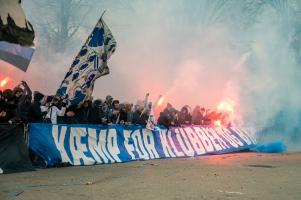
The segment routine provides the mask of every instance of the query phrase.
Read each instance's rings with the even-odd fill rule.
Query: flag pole
[[[100,18],[102,19],[103,15],[104,15],[106,11],[105,9],[102,13]]]

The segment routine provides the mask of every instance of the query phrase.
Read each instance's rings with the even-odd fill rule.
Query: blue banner
[[[125,162],[135,160],[146,160],[160,158],[187,157],[210,154],[218,154],[246,150],[255,145],[256,141],[252,136],[243,130],[236,128],[191,126],[166,129],[159,129],[155,131],[151,131],[140,126],[130,126],[114,125],[110,126],[94,125],[63,125],[41,124],[30,124],[29,139],[29,146],[51,166],[60,163],[69,163],[73,165],[87,165],[107,163]]]

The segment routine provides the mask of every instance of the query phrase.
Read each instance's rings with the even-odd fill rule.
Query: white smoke
[[[287,142],[300,137],[300,113],[301,109],[300,66],[295,56],[301,53],[293,45],[300,27],[298,23],[300,9],[299,0],[275,0],[265,1],[249,0],[245,1],[217,0],[188,1],[184,0],[146,1],[113,1],[90,1],[95,3],[93,10],[80,18],[86,21],[85,26],[79,31],[74,42],[70,44],[65,53],[49,55],[44,46],[37,52],[26,76],[27,80],[31,83],[34,89],[50,93],[55,92],[76,54],[95,24],[100,14],[100,10],[107,10],[104,18],[111,29],[118,43],[117,51],[112,57],[109,62],[111,74],[96,81],[94,96],[102,98],[108,94],[122,100],[135,102],[149,92],[154,99],[160,94],[165,95],[167,101],[179,108],[185,104],[196,105],[213,108],[223,99],[230,98],[236,102],[236,111],[239,122],[254,128],[258,131],[264,130],[260,136],[284,137]],[[24,0],[24,8],[30,20],[34,22],[36,5]],[[43,40],[43,29],[38,29],[37,35]],[[260,137],[264,142],[269,137]]]

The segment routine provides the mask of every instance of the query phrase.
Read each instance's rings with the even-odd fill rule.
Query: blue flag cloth
[[[109,74],[109,69],[107,65],[107,61],[114,52],[116,48],[116,42],[110,30],[103,20],[100,18],[93,31],[89,36],[85,43],[76,57],[73,62],[63,81],[62,82],[60,87],[57,91],[57,93],[63,96],[68,95],[69,100],[71,105],[79,104],[90,98],[92,94],[95,80],[100,77],[104,75]]]
[[[26,18],[22,8],[20,0],[0,0],[0,60],[4,61],[5,64],[9,64],[9,66],[13,66],[25,72],[27,71],[29,65],[35,50],[34,44],[34,40],[35,36],[34,30],[30,22]]]

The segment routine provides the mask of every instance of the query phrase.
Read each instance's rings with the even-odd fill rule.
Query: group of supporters
[[[158,124],[162,125],[166,127],[175,126],[195,125],[212,126],[212,125],[217,126],[223,125],[224,126],[229,126],[231,125],[230,116],[231,113],[227,112],[223,112],[216,110],[206,109],[197,105],[193,110],[194,111],[190,112],[191,108],[187,105],[186,105],[179,111],[172,107],[172,105],[168,103],[164,110],[160,114],[158,120]]]
[[[32,93],[26,82],[22,81],[19,85],[12,90],[8,89],[0,92],[0,123],[14,123],[18,122],[29,123],[75,124],[100,124],[104,125],[119,124],[128,125],[133,124],[142,125],[146,125],[151,111],[152,103],[147,101],[148,93],[144,102],[135,104],[127,103],[120,103],[119,100],[113,98],[109,95],[103,100],[99,99],[93,100],[87,100],[79,105],[69,105],[68,102],[67,97],[62,97],[58,95],[52,96],[46,96],[39,92]],[[206,110],[197,105],[190,113],[190,106],[185,106],[179,111],[172,107],[172,105],[168,103],[164,110],[159,115],[158,120],[158,124],[166,127],[186,125],[211,125],[217,122],[224,125],[229,125],[229,118],[228,114],[214,111]]]

